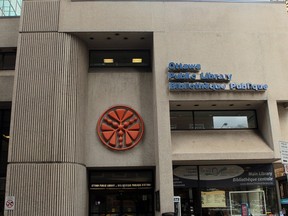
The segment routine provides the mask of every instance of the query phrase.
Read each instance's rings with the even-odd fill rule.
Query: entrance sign
[[[140,188],[141,189],[148,188],[148,189],[152,188],[152,184],[150,183],[132,183],[126,184],[108,184],[102,183],[104,184],[92,184],[90,185],[90,189],[120,189],[118,188],[125,189],[125,188],[132,189],[130,188],[136,189]]]
[[[279,141],[280,147],[281,160],[282,164],[288,164],[288,142],[283,141]]]
[[[185,187],[221,187],[224,185],[231,187],[246,186],[253,185],[274,186],[275,184],[274,172],[272,164],[261,164],[257,165],[250,164],[246,165],[233,165],[197,166],[174,166],[173,171],[173,177],[174,187],[182,188]]]
[[[187,64],[170,62],[168,65],[168,72],[169,90],[172,91],[228,91],[226,90],[235,91],[251,91],[262,92],[268,90],[268,84],[257,84],[249,82],[238,83],[232,82],[232,73],[218,73],[204,72],[200,72],[201,68],[201,64]]]
[[[15,196],[6,196],[5,199],[5,210],[14,210],[15,206]]]

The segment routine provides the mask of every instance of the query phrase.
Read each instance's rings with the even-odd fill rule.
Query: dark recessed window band
[[[209,110],[201,111],[190,111],[192,110],[185,111],[175,110],[170,112],[170,120],[171,130],[218,130],[241,129],[257,129],[257,123],[256,112],[253,110],[235,110],[223,111],[217,110],[207,111]]]
[[[14,70],[15,68],[16,56],[16,52],[0,52],[0,70]]]
[[[90,51],[89,60],[89,67],[142,67],[150,67],[151,63],[150,50],[92,50]]]

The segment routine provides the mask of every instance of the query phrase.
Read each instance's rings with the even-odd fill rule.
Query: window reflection
[[[171,130],[202,130],[219,129],[223,130],[228,129],[253,129],[257,127],[256,120],[256,115],[255,111],[251,110],[240,110],[238,111],[235,110],[231,111],[171,111],[170,116]]]
[[[228,128],[248,128],[248,121],[247,116],[213,116],[213,124],[215,129]]]

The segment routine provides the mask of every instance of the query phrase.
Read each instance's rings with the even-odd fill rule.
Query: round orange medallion
[[[110,108],[100,117],[98,121],[96,130],[99,137],[103,144],[107,146],[108,148],[119,151],[131,149],[138,144],[142,137],[144,132],[144,124],[142,119],[140,115],[136,111],[129,107],[125,106],[115,106]]]

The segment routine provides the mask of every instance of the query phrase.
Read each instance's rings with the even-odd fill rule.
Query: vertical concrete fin
[[[43,0],[39,1],[24,1],[23,4],[21,20],[20,27],[20,32],[56,32],[58,31],[59,19],[59,15],[60,1],[58,0],[51,0],[49,1]]]
[[[86,210],[82,200],[86,200],[87,192],[86,168],[83,166],[75,164],[67,164],[63,163],[61,164],[11,164],[8,166],[9,182],[6,186],[6,195],[15,196],[15,209],[12,211],[5,211],[5,216],[31,215],[46,216],[70,216],[85,215]]]
[[[15,96],[13,126],[13,136],[11,140],[9,162],[72,162],[83,163],[83,136],[84,112],[79,109],[85,102],[85,85],[88,68],[87,59],[86,49],[77,39],[70,35],[62,33],[26,33],[21,35],[21,45],[19,48],[19,66],[17,70],[17,82],[15,86],[17,92]]]

